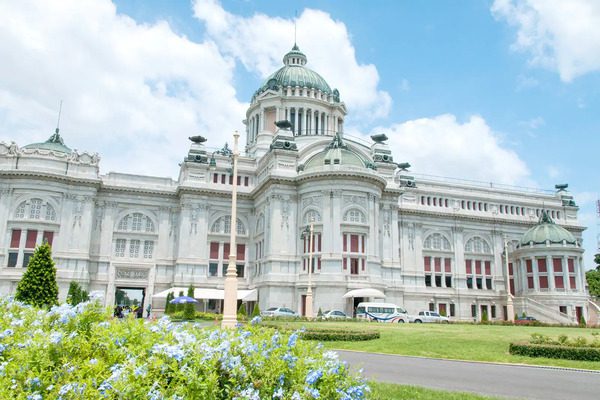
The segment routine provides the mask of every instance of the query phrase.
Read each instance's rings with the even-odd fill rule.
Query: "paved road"
[[[471,392],[487,395],[525,399],[566,400],[600,400],[600,372],[596,372],[527,366],[469,362],[356,352],[338,351],[341,359],[347,361],[352,367],[364,369],[365,376],[374,380],[393,383],[413,385],[445,390]]]

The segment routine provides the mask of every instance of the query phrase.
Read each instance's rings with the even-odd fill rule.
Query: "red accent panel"
[[[528,259],[526,261],[526,270],[528,274],[531,273],[533,273],[532,264],[532,260]]]
[[[358,252],[358,235],[350,235],[351,243],[350,242],[351,248],[351,250],[350,251],[355,253]]]
[[[485,275],[490,276],[491,276],[491,262],[489,261],[485,261]]]
[[[362,249],[361,253],[366,253],[365,241],[365,237],[363,234],[361,237]]]
[[[229,258],[230,252],[230,243],[224,243],[223,259],[227,260]]]
[[[43,231],[43,242],[47,242],[51,247],[52,245],[54,232]]]
[[[547,272],[547,268],[546,259],[544,258],[539,258],[538,260],[537,258],[538,272],[542,273],[546,273]]]
[[[451,271],[451,260],[450,258],[446,258],[444,259],[445,267],[445,271],[446,273],[450,273]]]
[[[19,229],[13,229],[12,232],[10,248],[19,248],[21,235],[21,230]]]
[[[510,291],[513,296],[515,292],[515,286],[514,279],[510,279]]]
[[[480,260],[476,260],[475,263],[475,272],[477,275],[481,275],[481,270],[482,272],[481,266],[481,262]]]
[[[513,274],[513,264],[511,263],[509,263],[509,275],[512,276]]]
[[[564,281],[563,276],[555,276],[555,288],[559,289],[563,289],[564,287]]]
[[[553,258],[552,263],[553,261],[553,268],[554,272],[562,272],[563,270],[562,263],[562,259],[560,258]]]
[[[548,277],[546,276],[539,276],[539,279],[540,289],[547,289],[548,287]]]
[[[27,232],[26,243],[25,248],[30,249],[31,249],[35,248],[37,237],[37,230],[28,230]]]
[[[568,260],[568,272],[570,273],[574,273],[574,259],[570,258]]]
[[[426,272],[430,272],[431,270],[431,257],[429,256],[425,256],[424,259],[424,269]]]
[[[219,243],[215,242],[211,242],[210,245],[210,259],[218,259],[219,257]]]
[[[434,260],[435,272],[441,272],[441,258],[439,257],[435,257]]]
[[[570,286],[571,289],[575,289],[577,288],[576,285],[576,281],[574,276],[570,276],[569,278]]]
[[[245,244],[237,244],[237,252],[236,259],[241,261],[245,260]]]
[[[466,270],[466,274],[472,274],[472,260],[465,260]]]
[[[530,289],[534,289],[534,280],[532,276],[528,277],[527,276],[528,288]]]
[[[347,236],[349,235],[345,234],[343,236],[343,251],[346,252],[347,250]]]

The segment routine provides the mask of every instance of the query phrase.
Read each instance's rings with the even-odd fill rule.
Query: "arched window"
[[[155,227],[154,223],[151,218],[141,213],[137,212],[135,213],[127,214],[119,221],[118,225],[117,230],[122,231],[138,232],[155,233]]]
[[[304,224],[309,224],[312,222],[321,222],[321,216],[319,212],[315,210],[310,210],[305,213],[303,220]]]
[[[349,209],[345,214],[343,220],[347,222],[360,223],[366,223],[366,217],[364,213],[358,209]]]
[[[433,233],[426,238],[423,245],[424,248],[430,250],[440,250],[451,251],[451,246],[449,240],[445,237],[439,233]]]
[[[231,215],[226,215],[228,216],[223,216],[217,219],[212,225],[211,229],[211,233],[216,233],[227,234],[231,233]],[[242,222],[238,217],[236,227],[236,233],[239,235],[246,235],[246,228]]]
[[[485,254],[491,254],[491,249],[488,243],[480,237],[476,236],[467,241],[465,245],[465,252]]]
[[[46,202],[41,199],[37,198],[33,198],[29,200],[21,202],[17,207],[14,213],[14,218],[17,219],[43,220],[50,221],[56,221],[56,212],[54,208],[50,203]]]

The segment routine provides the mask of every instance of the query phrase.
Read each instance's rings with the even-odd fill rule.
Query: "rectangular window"
[[[533,276],[529,276],[527,277],[528,289],[534,289],[534,280]]]
[[[572,258],[568,258],[568,271],[569,273],[573,273],[575,272],[574,267],[574,259]]]
[[[16,267],[17,263],[18,255],[18,253],[14,252],[9,252],[8,257],[8,262],[7,267],[12,268]]]
[[[450,317],[454,317],[455,315],[455,304],[453,303],[451,303],[449,307]]]
[[[477,316],[477,306],[474,304],[472,304],[471,307],[471,313],[473,318],[476,318]]]
[[[487,290],[491,290],[492,288],[492,279],[488,277],[486,279],[486,288]]]
[[[562,263],[562,258],[554,258],[552,259],[553,265],[553,271],[556,273],[561,273],[563,272]]]
[[[354,253],[357,253],[358,251],[358,235],[350,235],[350,251]]]
[[[54,232],[44,231],[43,234],[43,241],[44,243],[48,243],[51,247],[52,245]]]
[[[37,239],[37,230],[28,230],[27,232],[25,248],[30,249],[36,248],[35,247]]]
[[[436,287],[441,287],[442,285],[442,276],[440,275],[436,275],[435,277],[435,281]]]
[[[209,276],[214,277],[216,277],[218,274],[218,263],[214,262],[210,262],[209,265]]]
[[[249,186],[249,177],[245,176],[247,177],[244,177],[244,186]]]
[[[144,258],[147,259],[151,259],[153,256],[153,250],[154,242],[152,241],[147,240],[145,241],[144,242]]]
[[[570,276],[569,279],[570,284],[570,288],[573,290],[577,289],[575,276]]]
[[[118,239],[116,240],[115,249],[115,256],[118,257],[124,257],[125,248],[126,244],[126,240],[124,239]]]
[[[434,258],[435,272],[441,272],[441,259],[440,257],[436,257]]]
[[[241,176],[238,175],[237,178],[237,186],[241,186]]]
[[[482,279],[481,277],[477,277],[476,280],[477,289],[483,289]]]
[[[555,275],[554,280],[555,278],[555,288],[558,289],[564,289],[564,279],[562,275]]]
[[[357,258],[351,258],[350,261],[351,274],[356,275],[358,275],[359,271],[359,267],[358,262],[359,264],[359,259]]]
[[[25,252],[23,255],[23,262],[22,267],[25,268],[28,266],[29,260],[33,254],[34,253],[29,252]]]
[[[563,314],[567,314],[567,306],[559,306],[559,312]]]
[[[224,260],[228,260],[230,255],[230,243],[224,243],[223,248],[223,258]]]
[[[13,229],[12,231],[10,248],[19,248],[20,245],[21,231],[20,229]]]
[[[237,277],[242,278],[244,277],[244,270],[245,272],[244,264],[237,264],[236,267]]]
[[[427,274],[426,276],[425,274],[425,283],[426,287],[431,287],[432,279],[431,280],[431,275]]]
[[[451,259],[449,258],[445,258],[444,261],[445,271],[446,273],[450,273],[451,271]]]
[[[532,260],[528,259],[526,261],[526,272],[529,274],[533,273],[532,264]]]
[[[477,275],[481,275],[482,271],[481,265],[481,261],[480,260],[476,260],[475,263],[475,274]]]
[[[140,244],[140,240],[135,239],[130,241],[130,252],[129,256],[132,258],[138,258],[139,256]]]
[[[211,242],[210,245],[210,259],[219,259],[219,243],[217,242]]]
[[[233,175],[229,175],[229,184],[232,185],[233,183]]]
[[[213,183],[218,183],[218,174],[213,174]]]
[[[491,318],[494,319],[496,318],[496,307],[497,306],[493,305],[491,307]]]
[[[347,260],[348,260],[345,256],[343,259],[343,269],[346,270],[347,270]]]
[[[433,303],[429,303],[429,311],[433,312],[434,310],[435,312],[435,304]]]
[[[485,261],[485,275],[491,276],[491,262],[489,261]]]
[[[225,184],[226,182],[226,176],[225,174],[221,174],[221,184]]]
[[[547,273],[547,268],[546,259],[544,258],[539,258],[537,259],[538,271],[540,273]]]
[[[466,274],[468,275],[472,274],[472,261],[470,260],[465,260]]]
[[[237,244],[237,250],[236,259],[239,261],[244,261],[245,259],[245,244]]]
[[[449,288],[453,287],[452,286],[452,276],[448,275],[446,275],[445,278],[445,286]]]
[[[470,276],[468,276],[467,279],[467,287],[470,289],[474,288],[473,287],[473,278]]]
[[[424,271],[428,272],[431,271],[431,257],[427,256],[425,256],[424,259]]]

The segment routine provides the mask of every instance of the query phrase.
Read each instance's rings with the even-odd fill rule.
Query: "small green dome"
[[[327,82],[319,74],[305,66],[307,59],[305,55],[299,49],[295,44],[291,51],[286,54],[283,59],[284,66],[267,78],[261,86],[255,93],[255,96],[267,90],[271,89],[275,90],[281,87],[306,87],[310,89],[319,90],[326,94],[332,94],[333,92]]]
[[[55,132],[47,141],[39,143],[34,143],[27,145],[22,148],[27,149],[38,149],[64,153],[71,154],[72,150],[64,144],[63,138],[59,135],[59,129],[57,128]]]
[[[548,242],[552,244],[561,244],[564,242],[575,245],[577,241],[573,234],[562,227],[555,224],[545,211],[543,211],[538,224],[528,230],[522,237],[520,242],[521,246],[525,246],[531,243],[536,244],[544,244]]]

